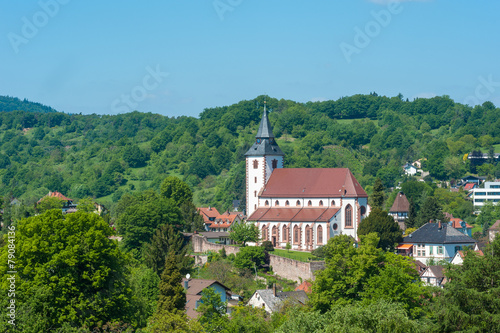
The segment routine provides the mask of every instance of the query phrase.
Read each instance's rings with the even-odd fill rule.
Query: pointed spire
[[[256,135],[256,138],[274,138],[274,135],[272,131],[271,125],[269,124],[269,120],[267,115],[266,102],[265,100],[264,103],[264,109],[262,117],[258,131]]]

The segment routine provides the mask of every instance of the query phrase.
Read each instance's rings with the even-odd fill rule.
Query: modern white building
[[[330,237],[342,234],[348,234],[357,240],[357,229],[362,219],[369,214],[368,196],[348,168],[320,168],[316,169],[298,168],[283,168],[284,155],[275,141],[265,107],[255,142],[246,154],[246,191],[248,221],[255,222],[261,232],[262,241],[270,240],[276,248],[285,248],[286,244],[290,242],[292,249],[310,251],[326,243]]]
[[[486,202],[491,202],[496,205],[500,200],[500,182],[484,182],[484,188],[475,188],[471,190],[472,194],[473,204],[476,209],[480,209]]]

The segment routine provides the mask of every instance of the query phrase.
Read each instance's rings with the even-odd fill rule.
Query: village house
[[[468,224],[464,221],[458,218],[454,218],[452,217],[449,222],[448,224],[457,230],[470,237],[472,237],[472,231],[473,227]]]
[[[211,222],[207,227],[209,231],[218,232],[230,232],[234,225],[241,223],[244,216],[242,212],[228,212],[228,211],[224,213],[217,216],[214,221]]]
[[[388,214],[393,217],[398,224],[401,230],[404,231],[406,230],[406,225],[405,223],[408,218],[409,214],[409,202],[403,192],[399,192],[396,197],[394,202]]]
[[[461,250],[457,252],[451,261],[451,264],[458,265],[462,265],[464,260],[464,258],[467,252]],[[473,252],[477,255],[483,256],[485,254],[479,248],[475,248],[477,249]]]
[[[405,174],[411,176],[412,176],[416,175],[418,171],[417,169],[418,168],[413,165],[409,163],[407,163],[402,167],[403,169]]]
[[[486,202],[491,202],[496,205],[500,200],[500,181],[496,181],[494,182],[484,182],[484,188],[475,188],[471,190],[473,203],[475,209],[478,210],[483,206],[484,206]]]
[[[430,265],[432,266],[428,266],[420,276],[420,277],[424,284],[430,286],[434,286],[443,288],[443,287],[447,280],[446,279],[444,274],[444,270],[443,266],[439,265]]]
[[[452,227],[449,224],[438,221],[437,223],[427,223],[412,233],[408,236],[404,238],[403,242],[398,246],[398,250],[404,246],[408,247],[407,255],[413,256],[417,260],[419,260],[426,265],[432,258],[436,261],[444,260],[449,262],[455,255],[459,251],[467,247],[474,247],[476,243],[475,240]]]
[[[284,248],[289,242],[294,250],[310,251],[325,244],[329,238],[342,234],[350,235],[357,240],[357,229],[361,220],[369,214],[368,196],[349,169],[343,168],[326,168],[322,169],[300,168],[283,168],[284,155],[275,140],[268,118],[265,106],[255,142],[246,153],[246,192],[248,221],[255,223],[260,231],[262,241],[270,240],[275,247]]]
[[[208,288],[210,288],[220,295],[222,302],[228,301],[232,299],[232,294],[230,289],[219,282],[215,280],[195,279],[191,279],[187,278],[183,278],[182,282],[186,293],[186,303],[185,307],[186,313],[189,317],[195,319],[199,314],[196,310],[201,303],[200,302],[202,296],[202,292]]]
[[[73,203],[73,199],[71,199],[56,191],[52,192],[53,191],[49,191],[48,194],[41,198],[37,203],[37,204],[41,204],[39,203],[46,198],[55,198],[60,200],[63,202],[62,211],[64,214],[68,213],[72,213],[77,211],[77,205]]]
[[[488,233],[488,238],[489,242],[493,242],[496,237],[497,237],[499,232],[500,232],[500,220],[498,220],[489,228]]]
[[[305,305],[308,300],[308,297],[305,291],[303,290],[284,292],[276,290],[275,284],[272,289],[256,290],[250,299],[248,305],[253,307],[264,308],[267,313],[271,314],[279,311],[285,300],[286,300],[295,304]]]

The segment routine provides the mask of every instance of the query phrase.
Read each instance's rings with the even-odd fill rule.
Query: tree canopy
[[[359,225],[358,230],[358,235],[365,235],[374,232],[378,235],[379,239],[378,247],[384,250],[390,251],[394,251],[394,245],[402,241],[402,231],[397,223],[392,216],[388,215],[387,212],[375,207],[371,211],[368,217],[364,218]]]
[[[19,328],[32,329],[31,325],[40,331],[47,331],[61,326],[65,323],[77,328],[86,325],[91,328],[108,321],[129,319],[131,296],[126,276],[126,258],[118,248],[116,241],[110,240],[112,229],[97,214],[80,212],[65,215],[59,210],[50,210],[40,215],[20,220],[17,224],[15,237],[16,247],[16,300]],[[10,270],[7,265],[7,246],[0,248],[0,273],[3,277]],[[1,285],[2,312],[6,309],[8,285],[4,278]]]

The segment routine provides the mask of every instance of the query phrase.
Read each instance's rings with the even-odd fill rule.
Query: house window
[[[269,202],[267,199],[265,202],[265,206],[268,207],[269,206]]]
[[[320,226],[322,225],[318,226],[317,231],[317,242],[318,244],[322,244],[323,242],[323,235],[322,226]]]
[[[272,162],[272,167],[273,169],[277,168],[277,163],[279,162],[275,159],[273,159]]]
[[[296,206],[300,206],[300,200],[297,200],[296,205]]]
[[[433,253],[433,246],[429,246],[429,255],[431,255],[432,257]]]
[[[320,200],[319,205],[321,208],[323,206],[323,202],[324,201]]]
[[[455,254],[459,251],[461,250],[461,246],[455,246]]]
[[[277,199],[275,202],[275,206],[279,206],[279,202]]]
[[[309,199],[308,204],[309,207],[312,206],[312,201],[310,200]]]
[[[258,160],[254,160],[253,163],[253,168],[256,169],[258,168]]]
[[[288,200],[285,202],[285,206],[287,206],[287,208],[290,204]]]
[[[438,246],[437,253],[438,254],[443,254],[443,246]]]
[[[352,227],[352,207],[351,205],[347,205],[347,207],[345,209],[345,227]]]
[[[299,228],[296,224],[296,226],[294,226],[294,244],[299,244],[300,242],[299,236],[300,232],[299,233]]]

